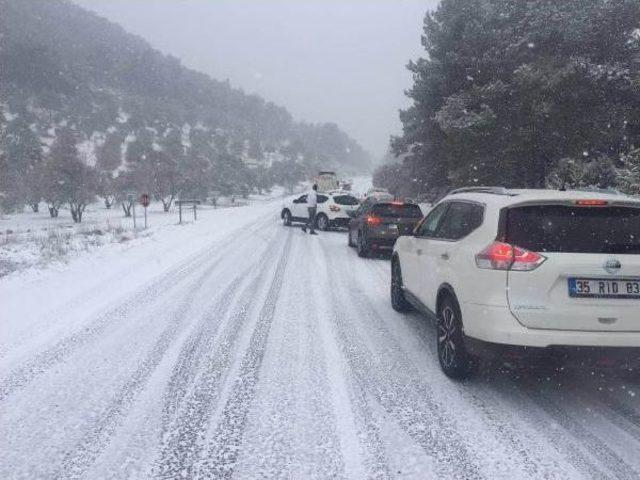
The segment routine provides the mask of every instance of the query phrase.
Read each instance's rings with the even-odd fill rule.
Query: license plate
[[[570,297],[585,298],[609,298],[632,299],[640,299],[640,278],[620,279],[568,278],[569,294]]]
[[[389,230],[394,231],[398,231],[398,225],[394,224],[389,224],[388,227]]]

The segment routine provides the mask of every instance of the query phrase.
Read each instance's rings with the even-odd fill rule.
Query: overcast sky
[[[420,39],[424,14],[437,6],[438,0],[74,0],[79,4],[104,16],[146,39],[156,48],[181,59],[183,64],[222,80],[227,79],[235,86],[286,107],[297,119],[315,122],[334,121],[377,157],[382,156],[387,148],[389,136],[401,132],[398,111],[409,103],[402,92],[411,85],[411,77],[405,66],[409,60],[422,55]]]

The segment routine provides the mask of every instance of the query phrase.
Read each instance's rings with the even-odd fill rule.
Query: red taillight
[[[524,271],[530,271],[535,269],[543,263],[546,259],[543,255],[501,242],[495,242],[476,255],[476,263],[479,268],[486,269],[501,270]]]
[[[330,205],[329,207],[330,211],[335,212],[340,212],[340,207],[339,207],[336,205]]]
[[[604,200],[590,199],[586,199],[584,200],[578,200],[574,203],[578,206],[592,207],[607,206],[608,202]]]
[[[373,216],[368,216],[366,220],[368,225],[372,226],[376,226],[381,224],[382,222],[382,218]]]

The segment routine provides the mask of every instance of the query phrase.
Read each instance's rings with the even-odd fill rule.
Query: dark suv
[[[365,201],[353,214],[349,224],[348,245],[357,248],[359,256],[366,257],[370,255],[372,251],[391,251],[398,237],[402,235],[410,235],[423,216],[422,212],[419,206],[415,204],[392,201]]]

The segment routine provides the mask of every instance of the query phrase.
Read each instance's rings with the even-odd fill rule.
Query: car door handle
[[[450,257],[448,253],[444,252],[446,253],[441,254],[441,259],[445,260],[449,260]]]

